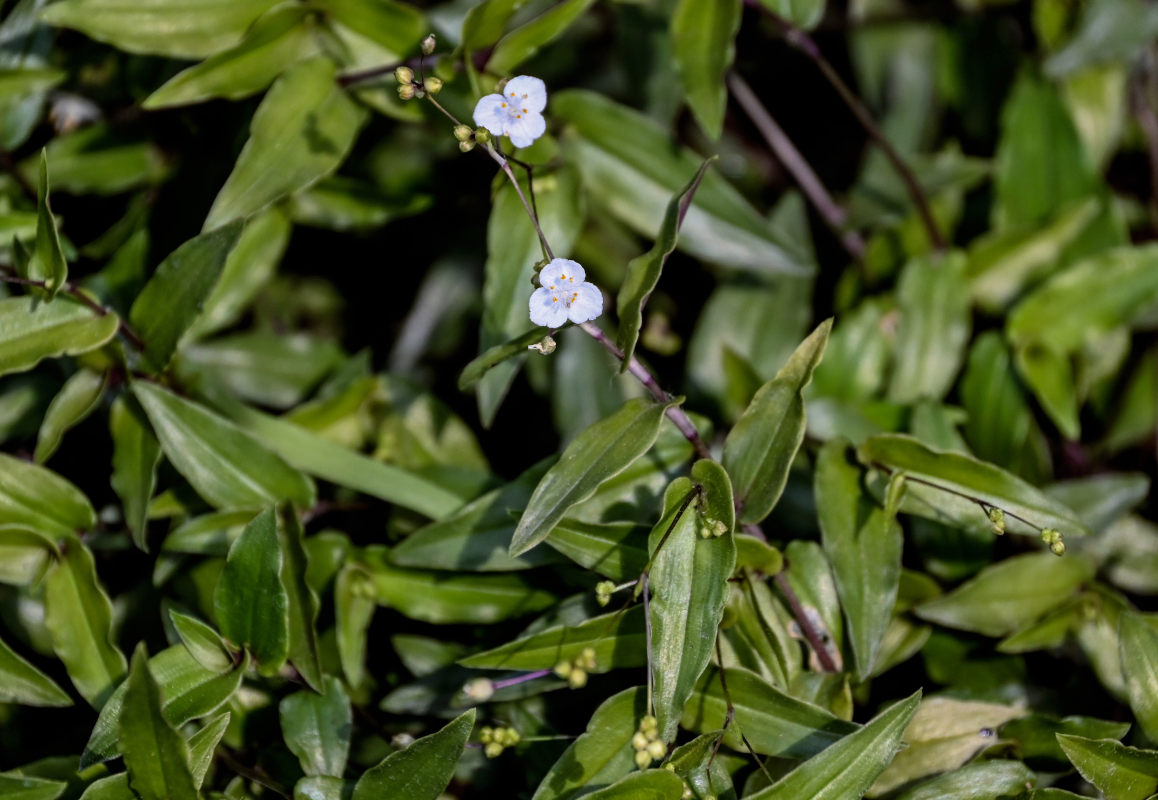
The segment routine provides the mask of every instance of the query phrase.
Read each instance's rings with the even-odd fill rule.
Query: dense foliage
[[[1158,790],[1158,546],[1152,489],[1158,417],[1158,207],[1158,7],[1143,0],[916,1],[730,0],[8,0],[0,25],[0,797],[39,800],[532,798],[536,800],[1151,798]]]

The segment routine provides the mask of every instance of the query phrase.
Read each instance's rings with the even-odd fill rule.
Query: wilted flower
[[[546,124],[541,113],[546,105],[546,90],[543,80],[529,76],[518,76],[508,81],[501,94],[486,95],[477,102],[473,115],[474,122],[494,135],[508,135],[514,147],[525,148],[545,132]]]
[[[602,314],[603,298],[601,291],[593,284],[585,281],[585,271],[581,265],[570,259],[555,258],[542,268],[539,274],[540,287],[531,296],[529,302],[530,319],[534,324],[556,329],[569,319],[576,324],[595,319]]]

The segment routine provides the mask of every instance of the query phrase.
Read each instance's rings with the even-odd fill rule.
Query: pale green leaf
[[[1073,735],[1057,734],[1058,743],[1083,778],[1096,787],[1108,798],[1115,800],[1144,800],[1158,791],[1158,752],[1125,746],[1114,740],[1106,739],[1095,740]]]
[[[340,680],[331,676],[324,680],[324,691],[320,694],[308,689],[297,692],[284,698],[279,705],[281,728],[287,745],[299,759],[303,770],[309,776],[327,776],[342,777],[349,751],[352,728],[352,714],[349,700]]]
[[[387,797],[398,800],[438,800],[453,775],[455,766],[461,756],[474,725],[476,710],[470,709],[438,732],[419,738],[404,749],[390,754],[379,763],[365,772],[355,786],[352,800],[376,800]]]
[[[97,407],[107,385],[108,374],[81,368],[69,378],[49,405],[39,431],[34,458],[38,463],[43,463],[55,452],[66,432],[86,418]]]
[[[72,700],[56,683],[10,648],[4,641],[0,638],[0,702],[46,707],[51,706],[56,707],[72,705]]]
[[[101,347],[115,336],[119,323],[118,315],[111,313],[101,315],[70,297],[59,297],[51,304],[27,295],[0,299],[0,374],[23,372],[30,369],[44,359],[85,353]]]

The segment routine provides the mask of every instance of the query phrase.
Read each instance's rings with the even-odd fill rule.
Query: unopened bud
[[[425,79],[424,85],[425,89],[432,95],[438,94],[444,84],[443,80],[435,76],[431,76]]]
[[[987,513],[990,520],[993,524],[993,530],[998,535],[1004,534],[1006,529],[1005,514],[1004,510],[996,507],[990,507]]]
[[[1049,528],[1041,530],[1041,539],[1048,544],[1051,544],[1061,539],[1060,532],[1055,529]]]
[[[528,349],[535,350],[544,355],[548,355],[554,352],[557,346],[556,342],[549,334],[536,343],[528,346]]]
[[[644,731],[651,730],[658,730],[658,722],[657,718],[651,715],[645,715],[640,722],[640,729]]]
[[[597,653],[593,647],[585,647],[581,652],[577,660],[579,665],[587,669],[595,669],[597,662]]]
[[[417,90],[415,86],[411,84],[402,84],[397,87],[398,94],[401,100],[405,101],[412,99],[416,96]]]
[[[411,84],[414,79],[414,73],[411,68],[404,66],[399,66],[394,72],[395,78],[400,85],[404,85]]]
[[[469,126],[460,124],[455,126],[453,130],[454,136],[458,141],[462,142],[470,140],[473,135],[473,131]]]
[[[559,661],[553,669],[555,675],[561,678],[568,678],[572,671],[573,667],[572,663],[569,661]]]
[[[487,701],[494,695],[494,689],[493,682],[489,679],[480,677],[468,681],[464,686],[463,691],[465,696],[472,701],[481,703]]]
[[[481,742],[485,744],[489,743],[493,741],[494,731],[490,726],[485,726],[481,728],[479,733]]]
[[[646,750],[649,744],[648,740],[643,733],[637,731],[633,736],[631,740],[632,745],[635,750],[638,751]]]
[[[587,685],[588,675],[584,669],[579,668],[573,668],[567,677],[568,685],[573,689],[579,689]]]
[[[436,38],[433,32],[422,40],[421,46],[421,50],[424,55],[429,55],[433,53],[436,47]]]
[[[652,759],[646,750],[641,750],[636,753],[634,757],[634,762],[639,769],[644,770],[650,766]]]
[[[1062,540],[1058,539],[1050,544],[1050,549],[1056,556],[1062,556],[1066,551],[1066,545]]]
[[[482,127],[475,129],[474,133],[475,139],[479,144],[486,144],[491,140],[492,136],[488,130]]]
[[[469,152],[474,149],[475,145],[474,141],[466,140],[468,141],[459,141],[459,147],[460,151],[464,153]]]
[[[484,746],[484,752],[487,758],[491,758],[492,759],[498,757],[502,753],[504,749],[503,745],[496,742],[490,742]]]
[[[411,734],[407,733],[399,733],[392,737],[391,744],[395,748],[400,750],[409,747],[415,740]]]
[[[657,741],[651,741],[647,746],[647,751],[653,760],[661,760],[666,754],[666,745],[661,741],[655,740]]]

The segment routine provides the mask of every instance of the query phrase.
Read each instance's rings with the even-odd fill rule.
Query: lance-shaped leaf
[[[306,775],[342,777],[349,752],[352,724],[352,714],[349,699],[339,679],[328,675],[324,682],[324,692],[320,694],[311,690],[302,690],[284,698],[278,706],[282,732],[288,747],[297,756]]]
[[[879,714],[857,731],[850,734],[794,769],[774,784],[750,796],[752,800],[818,800],[829,797],[862,797],[879,775],[884,771],[902,744],[902,736],[919,703],[920,691]]]
[[[1158,742],[1158,632],[1142,617],[1133,611],[1121,614],[1119,625],[1119,646],[1123,672],[1130,705],[1143,731],[1152,742]]]
[[[402,56],[414,49],[423,35],[429,30],[422,14],[419,10],[397,0],[318,0],[316,6],[342,25],[370,39],[390,52]]]
[[[971,631],[991,636],[1003,636],[1019,630],[1061,604],[1094,576],[1094,565],[1080,556],[1068,556],[1060,559],[1049,553],[1030,553],[1007,559],[983,569],[979,574],[949,594],[936,598],[917,607],[916,612],[920,617],[952,628]]]
[[[496,345],[487,349],[467,364],[458,378],[458,389],[465,391],[476,385],[489,370],[507,360],[525,354],[530,346],[541,341],[546,334],[543,328],[537,326],[501,344]],[[567,322],[563,327],[568,327],[572,324]]]
[[[671,15],[671,32],[674,54],[688,106],[708,137],[715,141],[721,134],[727,95],[724,77],[732,63],[735,54],[734,39],[739,29],[742,9],[741,0],[680,0]]]
[[[724,469],[714,462],[705,460],[696,463],[692,479],[707,478],[698,490],[687,477],[674,480],[665,494],[664,515],[649,536],[651,609],[651,641],[654,690],[653,703],[662,741],[673,741],[686,704],[713,653],[717,633],[729,593],[728,580],[735,568],[736,548],[729,523],[734,519],[731,492]]]
[[[237,690],[250,663],[247,656],[228,670],[219,672],[206,668],[195,659],[184,645],[179,644],[168,648],[149,659],[149,668],[161,691],[163,716],[172,726],[179,727],[192,719],[210,714],[230,699]],[[104,705],[80,759],[80,769],[117,757],[121,752],[119,742],[120,720],[127,683],[123,682]]]
[[[861,469],[849,462],[847,441],[837,439],[824,445],[817,460],[814,488],[822,545],[831,565],[847,626],[848,638],[852,648],[858,680],[863,681],[871,674],[891,617],[899,586],[903,540],[901,529],[894,516],[878,506],[866,495],[861,486]]]
[[[0,702],[11,703],[33,706],[69,706],[73,704],[72,699],[53,681],[11,649],[4,641],[0,638]]]
[[[639,721],[647,714],[645,689],[641,686],[621,691],[606,700],[594,711],[587,724],[585,732],[572,742],[547,772],[536,791],[533,800],[570,800],[586,791],[597,790],[609,785],[631,772],[635,767],[633,760],[636,752],[631,743],[632,738],[639,728]]]
[[[29,370],[45,358],[82,354],[102,346],[115,336],[119,323],[118,315],[111,313],[101,315],[71,297],[62,296],[50,304],[29,295],[0,299],[0,374],[9,374]]]
[[[204,667],[215,672],[223,672],[228,670],[234,665],[233,654],[227,644],[212,626],[194,617],[170,609],[169,613],[170,621],[180,637],[182,643],[193,657]]]
[[[67,0],[46,8],[41,18],[48,23],[77,29],[91,37],[130,52],[144,53],[191,59],[206,57],[232,46],[258,17],[275,4],[277,0],[250,0],[240,3],[217,0],[187,0],[180,2],[123,3],[118,0]]]
[[[49,182],[46,153],[43,149],[41,153],[37,199],[37,220],[35,244],[27,268],[27,277],[34,280],[41,280],[45,282],[50,300],[55,297],[67,279],[68,269],[63,251],[55,218],[49,204]]]
[[[437,732],[418,739],[404,749],[392,753],[364,773],[355,786],[352,800],[377,800],[389,797],[410,800],[437,800],[448,784],[473,728],[476,712],[470,709]]]
[[[307,683],[314,691],[321,691],[323,686],[316,622],[319,607],[317,594],[307,582],[309,560],[304,544],[304,531],[301,523],[292,507],[282,507],[282,524],[277,526],[278,544],[284,560],[281,576],[281,580],[288,602],[288,658]]]
[[[55,555],[59,552],[55,539],[40,532],[16,525],[0,525],[0,583],[16,586],[28,586],[39,583],[46,572]]]
[[[198,236],[184,243],[165,258],[135,300],[129,314],[134,329],[145,343],[144,360],[152,370],[161,371],[167,366],[181,338],[200,313],[201,308],[216,286],[229,254],[241,233],[243,223],[239,221],[212,232]]]
[[[146,532],[148,505],[156,484],[156,473],[161,455],[161,447],[138,403],[131,396],[122,394],[114,401],[110,410],[109,424],[113,447],[111,484],[122,503],[125,521],[138,548],[147,551]]]
[[[347,155],[366,114],[335,82],[336,65],[328,59],[319,57],[298,64],[283,73],[263,99],[251,122],[250,137],[239,156],[233,171],[214,202],[203,228],[208,231],[259,211],[285,196],[306,188],[336,170]]]
[[[790,467],[803,440],[805,429],[805,412],[803,392],[823,355],[832,323],[831,319],[822,323],[800,345],[774,378],[761,387],[725,441],[723,463],[732,479],[741,523],[758,523],[772,510],[784,489]]]
[[[222,509],[243,508],[257,509],[284,500],[290,500],[305,508],[313,504],[314,488],[312,482],[246,432],[202,406],[151,383],[136,380],[131,390],[143,407],[169,461],[210,504]]]
[[[276,514],[272,508],[257,515],[232,546],[214,595],[215,612],[223,635],[236,645],[246,647],[253,655],[262,674],[275,674],[286,661],[289,649],[289,597],[282,580],[284,556],[279,545]]]
[[[664,767],[674,772],[692,789],[693,796],[707,797],[714,796],[728,800],[735,800],[736,794],[731,775],[724,765],[723,759],[716,759],[719,743],[723,735],[723,730],[703,734],[672,751]]]
[[[981,797],[1012,797],[1027,798],[1024,789],[1035,782],[1035,774],[1021,762],[1005,759],[975,762],[945,773],[894,796],[896,800],[970,800]]]
[[[66,432],[86,418],[98,405],[107,384],[107,374],[82,368],[71,376],[50,403],[40,427],[34,457],[38,463],[43,463],[55,452]]]
[[[840,719],[826,710],[787,694],[748,670],[728,668],[726,672],[727,686],[735,711],[735,725],[727,728],[724,735],[725,744],[741,752],[747,751],[740,737],[742,731],[756,753],[794,758],[809,757],[827,748],[844,736],[858,730],[858,726]],[[727,714],[727,699],[721,685],[719,671],[714,667],[706,672],[684,712],[683,727],[696,732],[716,731],[722,728]]]
[[[1129,747],[1110,739],[1095,740],[1073,735],[1057,734],[1058,742],[1067,757],[1086,781],[1097,787],[1105,797],[1115,800],[1144,800],[1158,791],[1158,752]]]
[[[76,486],[54,472],[0,452],[0,524],[22,526],[48,537],[68,536],[96,525],[96,515],[87,498]]]
[[[618,583],[637,578],[646,566],[648,559],[644,529],[633,523],[594,523],[564,518],[551,532],[546,541],[548,546],[580,565]]]
[[[189,750],[185,741],[163,717],[160,690],[148,667],[148,658],[142,643],[134,654],[124,697],[120,739],[130,786],[142,800],[198,800],[198,795],[189,766]]]
[[[868,438],[858,449],[858,456],[863,463],[902,472],[914,480],[907,481],[900,509],[953,526],[988,528],[989,523],[985,513],[974,499],[1006,510],[1008,530],[1014,533],[1038,533],[1041,528],[1056,528],[1065,535],[1081,535],[1089,532],[1071,509],[1017,477],[993,465],[964,454],[936,450],[907,435],[884,434]],[[1013,514],[1026,519],[1035,527],[1030,527],[1015,519]]]
[[[540,543],[573,506],[589,498],[604,481],[620,473],[651,448],[657,438],[665,412],[676,404],[678,399],[662,404],[643,398],[630,400],[618,411],[591,426],[575,438],[558,461],[542,478],[523,513],[511,541],[510,552],[512,556],[518,556]]]
[[[656,768],[629,774],[610,786],[584,796],[590,800],[679,800],[684,796],[685,786],[682,779],[669,770]]]
[[[369,626],[374,612],[377,606],[372,578],[362,570],[348,563],[343,566],[336,579],[334,593],[335,619],[335,634],[341,667],[350,686],[355,689],[361,686],[366,676],[365,656]]]
[[[0,774],[0,795],[11,800],[55,800],[69,787],[65,781],[60,781],[14,775],[6,775]]]
[[[112,605],[97,576],[93,556],[79,540],[69,542],[62,549],[62,557],[47,575],[45,585],[45,623],[52,637],[53,649],[64,663],[71,679],[79,692],[95,708],[101,707],[125,673],[126,663],[124,656],[112,641]]]
[[[498,74],[509,73],[520,64],[534,56],[540,49],[558,38],[577,20],[582,18],[594,0],[565,0],[552,6],[545,12],[502,37],[496,44],[487,62],[487,71]]]
[[[642,666],[646,663],[646,645],[642,606],[635,606],[622,613],[615,612],[588,619],[576,625],[558,625],[520,638],[501,646],[465,657],[458,662],[465,667],[478,668],[520,670],[551,669],[561,661],[572,661],[587,648],[594,649],[596,665],[588,672],[599,673],[618,668]]]
[[[623,353],[621,372],[625,372],[634,353],[642,323],[642,313],[644,305],[658,283],[666,260],[676,248],[680,226],[706,170],[715,159],[715,155],[702,163],[693,178],[673,196],[669,202],[654,245],[648,252],[631,260],[617,297],[617,309],[620,319],[616,343]]]

